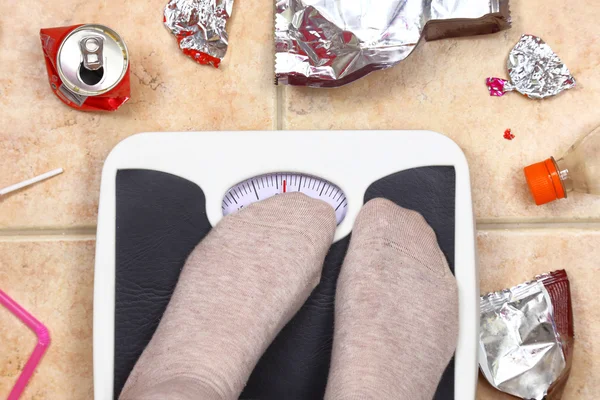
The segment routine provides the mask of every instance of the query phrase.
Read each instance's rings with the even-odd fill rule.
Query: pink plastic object
[[[491,77],[486,79],[486,84],[488,87],[491,96],[497,96],[499,97],[504,95],[506,91],[505,88],[507,81],[503,79]]]
[[[31,355],[24,367],[9,395],[7,400],[17,400],[21,395],[50,343],[50,337],[48,329],[40,322],[12,299],[4,292],[0,289],[0,303],[16,316],[33,331],[35,332],[38,338],[38,342]]]

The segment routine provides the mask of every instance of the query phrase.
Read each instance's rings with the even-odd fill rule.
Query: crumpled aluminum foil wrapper
[[[511,82],[498,78],[487,78],[486,82],[491,96],[501,96],[508,91],[517,91],[530,98],[539,99],[556,95],[563,91],[574,87],[576,83],[568,68],[552,50],[541,38],[531,35],[523,35],[519,41],[510,52],[507,63],[507,67]]]
[[[511,288],[482,296],[480,304],[480,342],[479,353],[480,367],[487,380],[496,388],[519,398],[541,400],[552,394],[554,398],[560,398],[563,388],[556,388],[566,383],[570,365],[568,354],[572,353],[572,316],[568,280],[565,271],[556,271],[549,274],[539,275],[536,279]]]
[[[228,37],[225,26],[232,12],[233,0],[171,0],[166,6],[164,12],[164,24],[177,38],[180,48],[185,54],[200,64],[209,64],[217,67],[226,53],[228,45]]]
[[[510,27],[510,14],[507,0],[276,0],[275,33],[276,48],[275,63],[276,83],[320,87],[335,87],[351,82],[373,71],[388,68],[405,59],[415,49],[422,36],[427,40],[496,32]]]

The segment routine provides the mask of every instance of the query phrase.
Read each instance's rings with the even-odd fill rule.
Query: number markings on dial
[[[347,200],[342,190],[334,184],[319,178],[303,174],[291,173],[276,173],[258,176],[248,179],[239,183],[227,191],[223,199],[222,205],[222,209],[224,216],[230,214],[255,202],[280,194],[288,192],[301,192],[311,197],[325,201],[333,207],[336,213],[336,217],[338,224],[342,221],[346,214]]]

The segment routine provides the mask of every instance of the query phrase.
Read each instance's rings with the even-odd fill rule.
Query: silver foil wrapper
[[[501,96],[508,91],[517,91],[530,98],[539,99],[555,95],[567,89],[573,88],[576,83],[568,68],[552,50],[541,38],[531,35],[523,35],[519,41],[510,52],[507,62],[507,67],[510,78],[510,82],[499,78],[488,78],[487,83],[491,96]]]
[[[340,86],[355,80],[373,71],[388,68],[405,59],[414,49],[422,37],[429,40],[458,36],[497,32],[510,26],[508,0],[276,0],[275,31],[276,50],[275,61],[275,74],[277,83],[321,87]]]
[[[184,53],[201,64],[210,64],[217,67],[221,59],[225,56],[228,45],[228,37],[225,26],[232,12],[233,0],[171,0],[166,6],[164,12],[164,24],[177,38],[180,48]]]
[[[552,384],[556,382],[566,368],[566,360],[562,342],[555,322],[553,306],[549,293],[540,281],[535,280],[498,292],[491,293],[481,297],[480,338],[479,359],[481,371],[492,385],[502,391],[523,399],[531,399],[542,400],[547,394]]]

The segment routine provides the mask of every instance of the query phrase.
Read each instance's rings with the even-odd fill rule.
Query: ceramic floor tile
[[[600,242],[600,231],[571,229],[573,230],[480,231],[478,235],[478,247],[481,294],[513,286],[531,279],[538,274],[558,269],[565,269],[570,278],[576,340],[571,374],[562,400],[595,400],[600,392],[600,382],[597,378],[600,374],[600,366],[595,362],[600,356],[600,347],[597,342],[600,332],[600,300],[597,295],[599,288],[600,265],[598,262]],[[514,398],[502,394],[491,387],[481,376],[478,391],[478,400],[509,400]]]
[[[92,310],[94,241],[56,241],[52,242],[0,242],[0,287],[48,326],[52,336],[52,344],[24,397],[35,399],[53,398],[70,399],[88,398],[92,392]],[[595,344],[600,331],[600,302],[595,295],[598,289],[596,279],[600,271],[597,261],[600,232],[588,230],[556,230],[500,231],[480,231],[478,238],[481,286],[482,293],[511,286],[553,269],[566,268],[571,279],[576,332],[576,341],[572,373],[563,400],[592,400],[600,389],[594,378],[600,371],[593,361],[600,356],[600,349]],[[34,335],[25,328],[7,310],[0,310],[0,396],[8,392],[35,343]],[[484,382],[480,381],[478,396],[480,400],[507,399]]]
[[[48,399],[77,400],[93,398],[92,337],[92,314],[94,241],[47,241],[43,242],[0,242],[0,288],[49,328],[51,339],[51,344],[24,393],[23,399],[39,400]],[[6,398],[36,343],[36,335],[0,305],[0,398]]]
[[[491,35],[421,43],[411,56],[391,69],[374,73],[345,87],[336,89],[284,88],[283,125],[284,129],[425,129],[437,131],[450,137],[463,149],[470,164],[475,212],[478,220],[499,221],[554,219],[554,220],[600,218],[600,198],[578,195],[552,205],[537,207],[532,203],[523,178],[522,167],[554,155],[559,156],[580,136],[593,130],[600,122],[596,105],[600,103],[600,42],[597,35],[597,22],[600,18],[600,2],[589,0],[562,1],[558,0],[510,0],[513,20],[513,29]],[[507,77],[506,62],[508,53],[523,33],[535,34],[544,39],[567,65],[577,80],[577,87],[554,98],[541,101],[530,100],[516,93],[509,93],[501,98],[491,98],[484,83],[487,76]],[[510,127],[516,138],[512,141],[504,140],[503,132]]]
[[[235,2],[233,15],[228,25],[230,47],[219,69],[198,65],[181,53],[175,39],[162,24],[165,0],[135,1],[129,0],[109,0],[94,2],[79,0],[63,0],[59,5],[29,0],[18,2],[4,8],[0,18],[0,188],[58,167],[63,167],[66,171],[62,176],[0,200],[0,228],[63,227],[95,225],[101,167],[110,150],[121,140],[130,135],[143,131],[268,130],[274,128],[275,90],[273,82],[272,28],[272,1]],[[43,27],[63,26],[89,22],[107,24],[122,35],[130,51],[132,99],[115,113],[86,113],[70,109],[56,98],[49,88],[38,30]],[[199,154],[207,149],[198,149]]]

